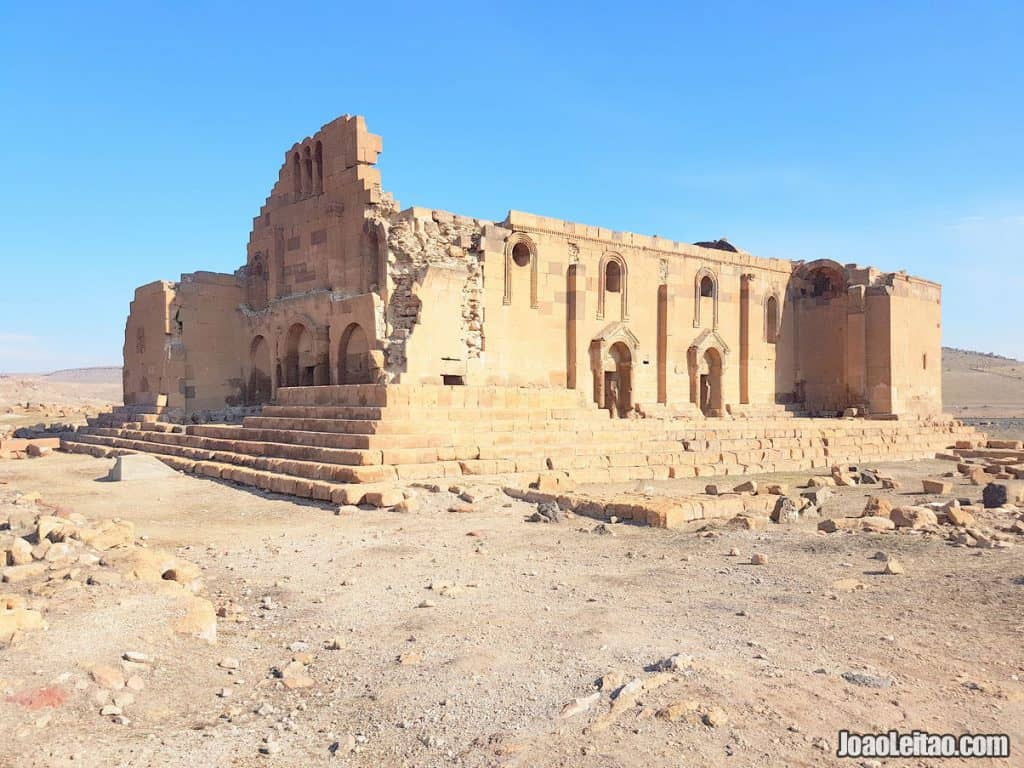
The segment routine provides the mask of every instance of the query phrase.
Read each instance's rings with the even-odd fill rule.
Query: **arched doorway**
[[[372,370],[368,339],[362,327],[356,323],[352,323],[345,330],[340,341],[337,361],[338,373],[337,380],[338,384],[359,384],[372,383]]]
[[[623,341],[618,341],[610,347],[604,371],[604,400],[605,406],[610,412],[613,418],[625,418],[632,407],[632,357],[628,346]]]
[[[316,363],[314,351],[314,340],[312,332],[302,323],[295,323],[290,328],[286,336],[284,366],[285,386],[312,386],[314,382]]]
[[[705,416],[721,416],[723,411],[722,382],[722,358],[718,350],[712,347],[704,352],[699,379],[700,409]]]
[[[250,347],[250,373],[248,387],[248,400],[250,404],[261,404],[269,402],[272,396],[272,383],[271,379],[272,363],[270,347],[264,336],[257,334]]]

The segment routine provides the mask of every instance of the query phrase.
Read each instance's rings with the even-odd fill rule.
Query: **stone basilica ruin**
[[[76,451],[150,451],[176,467],[264,488],[327,500],[362,498],[352,485],[463,475],[571,475],[577,482],[745,473],[824,466],[837,461],[928,456],[952,441],[960,426],[941,415],[941,286],[916,277],[822,259],[804,263],[755,257],[724,240],[688,244],[512,211],[497,223],[415,206],[404,209],[383,189],[376,162],[383,145],[358,116],[335,120],[287,150],[276,181],[252,226],[245,265],[233,274],[198,273],[137,288],[124,333],[124,405],[68,441]],[[200,423],[241,412],[250,409],[241,423]]]

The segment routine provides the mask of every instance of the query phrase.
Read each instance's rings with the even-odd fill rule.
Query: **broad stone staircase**
[[[568,473],[578,483],[805,470],[840,463],[927,458],[977,433],[949,418],[933,422],[799,418],[789,413],[761,419],[613,419],[578,390],[418,385],[346,385],[279,389],[277,403],[264,406],[260,416],[248,416],[240,424],[177,425],[159,421],[159,413],[142,411],[134,421],[122,421],[123,411],[63,439],[62,449],[107,456],[130,452],[150,452],[174,468],[276,492],[337,503],[358,503],[380,484],[468,476],[513,476],[532,480],[545,473]]]

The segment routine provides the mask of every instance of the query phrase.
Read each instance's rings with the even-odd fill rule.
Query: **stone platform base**
[[[158,413],[116,425],[105,419],[62,440],[64,450],[107,456],[130,452],[149,452],[176,469],[250,485],[265,490],[338,503],[360,503],[372,485],[467,476],[512,476],[534,480],[545,472],[567,473],[577,483],[730,475],[811,469],[838,463],[928,458],[978,434],[949,417],[908,421],[799,418],[790,413],[737,419],[612,419],[580,390],[408,385],[351,385],[280,389],[276,403],[264,406],[260,415],[246,417],[240,425],[179,425],[161,422]]]

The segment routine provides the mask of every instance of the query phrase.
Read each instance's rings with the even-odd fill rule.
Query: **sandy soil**
[[[834,758],[838,729],[1010,733],[1017,760],[973,764],[1024,764],[1024,542],[1006,549],[966,549],[923,534],[818,534],[813,521],[752,532],[719,526],[709,533],[681,533],[620,524],[603,536],[586,517],[549,525],[524,522],[533,507],[495,492],[467,513],[450,513],[454,495],[421,491],[421,511],[411,514],[367,510],[339,517],[334,509],[181,475],[155,482],[100,482],[111,462],[78,455],[56,455],[41,460],[0,461],[0,479],[89,516],[131,519],[150,544],[174,550],[202,567],[209,597],[223,610],[216,647],[172,634],[151,618],[146,596],[87,587],[44,608],[50,629],[29,634],[0,655],[0,686],[8,693],[56,681],[73,691],[68,703],[44,713],[0,700],[0,766],[690,766],[957,765],[958,761],[859,761]],[[125,651],[143,651],[156,659],[146,685],[119,725],[100,715],[82,671],[90,663],[116,664]],[[660,680],[612,719],[607,692],[587,711],[562,719],[563,706],[597,691],[595,680],[618,670],[624,679]],[[312,687],[288,691],[274,674],[300,652],[312,653]],[[881,466],[913,489],[951,465],[935,461]],[[866,488],[839,489],[825,514],[851,514],[863,508]],[[644,670],[675,653],[693,657],[670,676]],[[904,575],[880,575],[879,549],[901,560]],[[888,688],[852,684],[840,676],[853,671],[879,676]],[[978,497],[978,487],[958,485],[956,495]],[[752,552],[767,554],[768,565],[749,565]],[[909,492],[886,494],[903,503],[921,498]],[[239,660],[238,671],[218,666],[227,656]],[[675,703],[676,720],[657,715]]]

